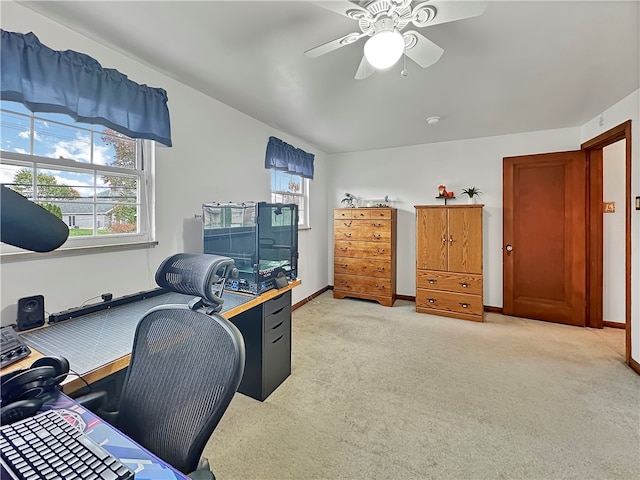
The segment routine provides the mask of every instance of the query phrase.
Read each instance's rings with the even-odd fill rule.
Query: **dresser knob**
[[[437,279],[430,278],[429,280],[428,278],[428,282],[429,284],[433,284],[437,283]]]
[[[345,221],[344,226],[349,227],[352,225],[352,221],[348,222],[350,223],[346,223]]]
[[[375,269],[379,272],[384,272],[385,268],[383,267],[378,267]]]
[[[470,304],[463,302],[458,303],[464,308],[468,308],[470,305]]]
[[[464,288],[466,288],[470,285],[466,282],[461,282],[459,284]]]
[[[345,237],[350,237],[353,235],[350,233],[344,233]]]
[[[428,302],[433,304],[434,303],[438,300],[434,298],[428,298],[428,300],[427,298]]]

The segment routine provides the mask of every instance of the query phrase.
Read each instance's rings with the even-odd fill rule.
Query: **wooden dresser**
[[[416,312],[427,313],[476,321],[484,321],[483,299],[483,282],[482,269],[483,265],[482,224],[483,205],[450,205],[446,206],[416,206]]]
[[[396,248],[397,208],[342,208],[334,210],[334,298],[352,297],[373,300],[385,306],[392,306],[396,298]]]

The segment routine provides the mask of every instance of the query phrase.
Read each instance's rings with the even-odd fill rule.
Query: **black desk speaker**
[[[34,295],[36,296],[25,297],[18,300],[17,317],[17,324],[18,330],[22,331],[38,327],[44,325],[45,318],[44,317],[44,299],[43,295]]]

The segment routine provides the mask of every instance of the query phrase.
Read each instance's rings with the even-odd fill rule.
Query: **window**
[[[309,187],[309,180],[298,175],[279,170],[271,169],[271,201],[275,203],[294,203],[298,205],[298,226],[304,228],[308,228],[309,224],[308,219],[308,207],[309,197],[308,193]]]
[[[153,144],[149,141],[132,139],[106,127],[74,122],[68,115],[47,113],[32,113],[20,103],[2,101],[0,105],[0,182],[39,204],[59,217],[69,226],[69,238],[62,248],[82,246],[152,241],[152,233],[149,201],[153,155]],[[2,252],[11,251],[8,245],[2,245]]]

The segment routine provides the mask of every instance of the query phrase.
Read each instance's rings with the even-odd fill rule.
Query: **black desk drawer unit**
[[[238,389],[239,392],[261,401],[265,400],[291,373],[291,290],[282,294],[230,319],[241,332],[244,338],[246,355],[243,378]]]

